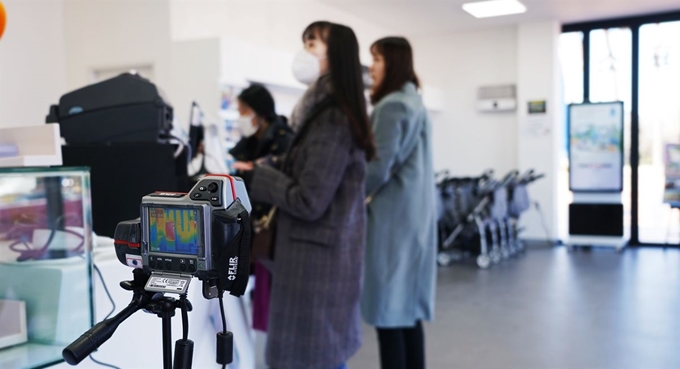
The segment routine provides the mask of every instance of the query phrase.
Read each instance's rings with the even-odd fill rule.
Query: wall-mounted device
[[[495,86],[483,86],[478,89],[477,110],[480,112],[508,112],[515,111],[517,107],[516,86],[514,85],[499,85]]]

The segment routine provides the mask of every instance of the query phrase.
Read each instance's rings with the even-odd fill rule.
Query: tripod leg
[[[164,311],[162,318],[163,345],[163,361],[164,369],[172,369],[173,365],[172,350],[172,342],[171,321],[172,315]]]

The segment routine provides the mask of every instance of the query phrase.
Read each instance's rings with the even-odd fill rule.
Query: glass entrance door
[[[680,21],[670,22],[644,24],[639,29],[639,152],[638,181],[639,185],[638,200],[638,227],[640,243],[669,244],[680,245]]]

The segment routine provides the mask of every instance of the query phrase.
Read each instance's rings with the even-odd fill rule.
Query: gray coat
[[[388,95],[375,107],[371,117],[378,150],[378,160],[369,164],[365,191],[369,194],[380,189],[368,207],[368,219],[364,289],[361,302],[362,314],[367,323],[384,328],[413,326],[417,320],[431,320],[433,316],[436,284],[436,207],[432,149],[432,125],[425,108],[414,84],[408,82],[401,90]]]
[[[333,107],[318,116],[308,134],[289,155],[294,158],[290,176],[270,167],[255,168],[250,193],[253,200],[273,204],[279,207],[269,326],[266,356],[268,365],[277,369],[333,369],[346,362],[361,346],[361,329],[359,304],[362,274],[365,231],[364,183],[366,170],[365,152],[357,146],[350,130],[348,119],[338,108]],[[311,89],[303,99],[319,101],[324,93]]]

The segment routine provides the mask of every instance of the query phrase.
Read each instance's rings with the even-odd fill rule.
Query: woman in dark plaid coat
[[[278,206],[275,256],[266,357],[268,365],[276,369],[334,369],[344,367],[344,363],[360,348],[362,335],[359,310],[365,238],[364,184],[367,159],[371,159],[375,152],[370,125],[367,117],[357,39],[350,28],[326,22],[318,22],[309,26],[303,35],[305,48],[298,57],[294,70],[298,79],[311,84],[292,116],[291,123],[298,133],[281,169],[259,164],[253,168],[250,195],[252,200]]]

